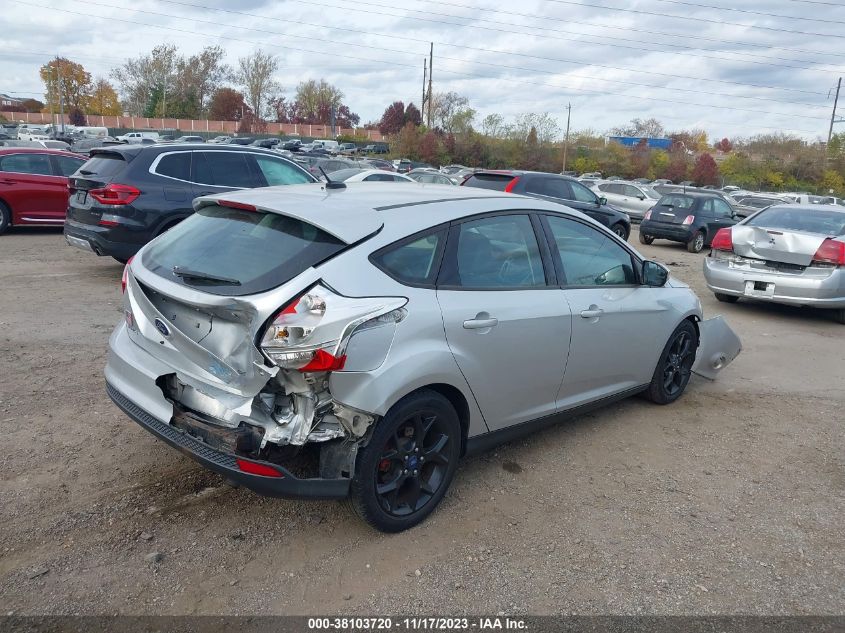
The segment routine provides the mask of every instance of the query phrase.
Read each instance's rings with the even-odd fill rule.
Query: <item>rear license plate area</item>
[[[775,289],[775,284],[761,281],[749,280],[745,282],[745,290],[744,294],[747,296],[769,298],[773,297]]]
[[[87,191],[81,190],[76,192],[74,199],[77,204],[85,204],[87,199]]]

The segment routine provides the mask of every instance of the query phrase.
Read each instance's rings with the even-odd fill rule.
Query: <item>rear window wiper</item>
[[[231,285],[240,286],[241,282],[236,279],[221,277],[202,272],[189,270],[178,266],[173,266],[173,274],[186,280],[191,279],[226,285]]]

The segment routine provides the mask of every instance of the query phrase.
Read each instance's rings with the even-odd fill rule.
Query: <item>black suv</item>
[[[665,194],[652,209],[646,212],[640,227],[639,241],[644,244],[651,244],[655,238],[665,239],[685,243],[689,252],[697,253],[710,243],[718,230],[736,224],[738,219],[733,207],[719,194],[687,191]]]
[[[483,188],[526,195],[564,204],[568,207],[578,210],[609,228],[623,240],[627,240],[631,229],[630,217],[624,212],[607,204],[607,199],[599,197],[591,190],[573,178],[552,173],[508,170],[496,170],[494,171],[478,171],[472,174],[463,181],[462,186]]]
[[[195,144],[146,146],[136,144],[92,149],[90,158],[68,180],[69,198],[64,233],[69,244],[102,255],[109,255],[124,263],[148,242],[193,213],[192,202],[195,197],[239,189],[316,182],[315,178],[299,166],[274,152],[255,147],[233,145]]]

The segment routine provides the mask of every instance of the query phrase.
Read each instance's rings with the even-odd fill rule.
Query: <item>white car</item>
[[[416,181],[404,175],[397,173],[384,170],[355,168],[336,170],[329,173],[329,177],[332,181],[347,182],[371,182],[375,181],[388,182],[404,182],[415,183]]]
[[[598,182],[590,187],[601,196],[606,198],[609,204],[626,212],[633,219],[641,220],[646,212],[654,206],[662,195],[649,185],[620,181],[608,181],[604,182]]]
[[[17,139],[27,141],[48,140],[50,138],[46,132],[45,127],[28,124],[19,125],[17,132]]]
[[[159,136],[158,132],[128,132],[130,133],[115,137],[119,140],[129,143],[142,143],[145,138],[156,142],[159,140]]]

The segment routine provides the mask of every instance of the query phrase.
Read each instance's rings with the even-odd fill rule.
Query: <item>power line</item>
[[[415,20],[447,25],[504,33],[511,36],[516,34],[553,40],[583,43],[584,33],[527,25],[515,25],[511,22],[504,22],[482,18],[472,18],[473,22],[481,22],[500,25],[506,28],[488,27],[473,23],[461,23],[439,20],[428,17],[412,16]],[[602,44],[608,46],[648,52],[684,54],[696,57],[733,62],[739,62],[823,73],[840,72],[835,68],[816,68],[807,66],[789,65],[775,62],[786,61],[797,61],[791,59],[761,56],[742,52],[729,52],[729,54],[753,56],[774,61],[766,62],[703,54],[699,49],[687,48],[695,53],[680,53],[663,49],[647,48],[618,44]],[[353,2],[353,10],[360,13],[403,18],[411,16],[385,12],[385,9],[396,10],[393,6],[355,0],[343,0]],[[437,16],[468,20],[469,18],[424,10],[401,7],[402,11],[425,14],[424,16]],[[514,26],[527,29],[547,31],[554,33],[564,32],[576,34],[577,38],[514,31]],[[322,6],[350,11],[350,7],[334,5],[321,2]],[[307,0],[290,0],[298,3],[313,6],[314,2]],[[361,8],[362,5],[376,7],[382,10],[372,11]],[[587,34],[586,37],[605,37]],[[820,62],[804,61],[804,63],[822,63]],[[625,39],[606,37],[608,39]],[[600,44],[601,42],[590,42]],[[578,62],[584,64],[589,62]]]
[[[814,104],[790,102],[764,97],[756,97],[682,88],[671,88],[644,83],[617,79],[616,82],[642,87],[653,88],[722,97],[751,99],[807,107],[827,107]],[[445,60],[541,74],[558,75],[554,72],[516,66],[509,66],[498,63],[483,62],[458,58],[443,57]],[[281,20],[277,18],[228,9],[217,8],[172,0],[173,4],[180,4],[199,9],[242,15],[261,20]],[[550,58],[477,47],[459,46],[457,47],[481,52],[523,56],[550,61],[581,65],[580,62],[558,58]],[[243,26],[237,28],[288,37],[327,42],[333,44],[337,41],[305,36],[300,36]],[[357,43],[356,46],[397,54],[415,54],[408,51]],[[422,41],[415,38],[408,38],[339,27],[339,30],[347,30],[368,35],[385,36],[403,40]],[[133,8],[128,10],[164,17],[180,19],[182,17],[163,13]],[[87,4],[123,9],[123,7],[88,0]],[[573,77],[600,80],[603,78],[580,74]],[[194,20],[200,23],[217,24],[212,21]],[[438,45],[453,46],[453,45],[437,42]],[[327,25],[317,25],[325,29]],[[296,22],[291,19],[284,22]],[[669,76],[675,78],[674,74]]]
[[[726,25],[737,26],[746,28],[811,36],[816,37],[828,37],[832,38],[845,39],[845,35],[811,32],[788,29],[751,24],[730,22],[697,16],[685,16],[649,11],[638,9],[621,8],[597,4],[591,4],[584,2],[577,2],[573,0],[546,0],[547,2],[593,8],[609,11],[626,12],[663,18],[667,18],[717,24],[722,26]]]
[[[808,115],[762,111],[730,106],[721,106],[683,101],[656,97],[650,97],[605,91],[599,91],[545,83],[508,79],[508,83],[545,86],[565,90],[576,90],[582,92],[604,96],[621,96],[629,98],[700,107],[747,112],[762,115],[780,116],[793,118],[816,119],[826,120],[826,117],[819,117]],[[112,17],[98,16],[86,13],[42,5],[22,0],[12,0],[17,3],[29,6],[104,20],[122,22],[129,24],[183,33],[214,39],[226,39],[259,45],[268,43],[221,35],[215,36],[179,28],[139,22],[135,20],[131,20]],[[322,50],[316,50],[273,43],[275,47],[289,49],[300,52],[306,52],[321,55],[332,55],[336,57],[356,59],[373,63],[379,63],[417,69],[415,65],[378,59],[365,58],[349,55],[342,55]],[[444,73],[479,79],[477,75],[446,70],[440,70]],[[276,35],[284,35],[279,33],[246,27],[236,27],[244,29],[266,32]],[[392,51],[399,53],[408,53],[408,51]],[[126,9],[123,7],[111,7],[113,8]],[[98,4],[89,1],[88,4]],[[467,60],[458,60],[463,62]]]
[[[368,31],[293,20],[288,18],[284,19],[229,9],[205,6],[177,0],[169,0],[167,4],[174,4],[212,11],[218,11],[263,20],[277,21],[285,23],[293,23],[321,28],[329,28],[367,35],[424,43],[428,40]],[[813,107],[827,107],[811,104],[790,102],[762,97],[756,97],[680,88],[670,88],[661,85],[615,79],[616,82],[645,87],[722,96],[733,98],[755,99]],[[499,54],[583,66],[584,62],[571,59],[546,57],[514,52],[452,44],[444,42],[434,42],[441,46],[466,49],[478,52]],[[651,74],[675,79],[679,78],[772,90],[786,90],[815,95],[822,95],[826,93],[788,88],[687,76],[667,73],[652,72]],[[625,71],[632,70],[627,68],[603,64],[591,63],[592,66]],[[406,53],[408,52],[359,44],[354,45],[395,53]],[[483,65],[505,67],[500,65],[453,58],[443,58]],[[304,39],[337,43],[333,40],[292,35]],[[602,80],[606,78],[579,74],[572,77]],[[545,71],[513,67],[518,70],[545,73]],[[153,12],[149,12],[155,15],[167,15]],[[313,4],[313,0],[308,0],[308,4]],[[249,27],[237,27],[251,30]],[[332,7],[337,5],[323,5]]]
[[[748,46],[788,52],[806,53],[813,55],[828,55],[829,52],[799,48],[778,46],[773,44],[763,44],[754,42],[723,39],[689,33],[670,33],[628,26],[623,26],[598,22],[586,22],[551,16],[516,12],[510,9],[504,10],[484,7],[486,11],[494,13],[505,13],[511,17],[515,16],[538,20],[546,22],[550,21],[598,28],[649,34],[665,37],[681,38],[687,40],[699,40],[734,45]],[[423,0],[426,4],[430,4],[469,9],[477,9],[476,6],[438,0]],[[473,21],[488,22],[496,24],[513,24],[487,20],[483,18],[472,18]],[[541,29],[541,27],[530,25],[515,25],[522,28]],[[620,39],[624,41],[641,41],[624,38],[612,38],[608,36],[600,36],[609,39]],[[470,19],[450,14],[437,14],[462,19]],[[793,0],[800,1],[812,2],[816,0]],[[693,50],[698,50],[693,47],[687,47]],[[771,59],[783,59],[781,58],[767,58]],[[418,10],[423,13],[427,11]]]
[[[761,16],[796,20],[840,24],[845,24],[845,21],[797,16],[778,14],[742,8],[717,6],[707,4],[690,2],[686,0],[656,0],[662,2],[699,8],[703,8],[714,9],[722,11],[729,11]]]

